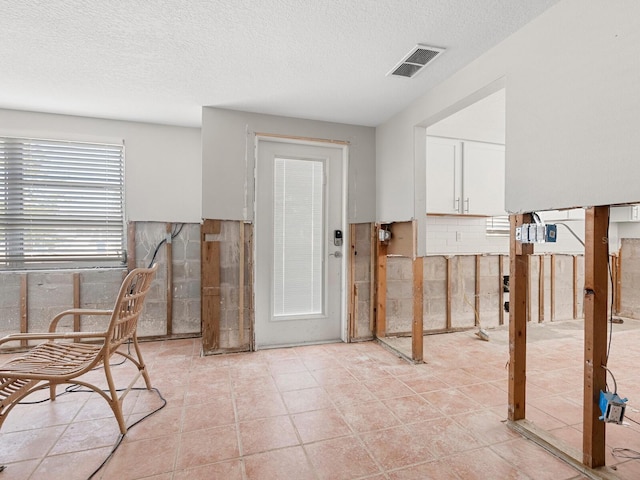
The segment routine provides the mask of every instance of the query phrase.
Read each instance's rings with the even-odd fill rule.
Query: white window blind
[[[274,272],[273,311],[274,316],[322,314],[323,282],[324,195],[323,191],[324,175],[324,164],[320,161],[275,158],[274,174]]]
[[[123,264],[125,255],[124,214],[124,146],[21,138],[0,137],[0,269],[47,268],[57,266],[113,266]]]

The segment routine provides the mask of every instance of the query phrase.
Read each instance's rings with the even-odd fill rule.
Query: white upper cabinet
[[[427,137],[426,194],[427,213],[442,214],[463,214],[492,216],[505,215],[504,201],[505,163],[505,150],[503,145],[432,137]]]

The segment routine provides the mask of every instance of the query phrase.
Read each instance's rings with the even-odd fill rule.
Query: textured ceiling
[[[93,0],[0,0],[0,65],[0,107],[192,126],[200,126],[202,106],[213,106],[273,114],[373,126],[380,124],[559,0]],[[448,49],[414,79],[387,77],[386,73],[417,43]]]

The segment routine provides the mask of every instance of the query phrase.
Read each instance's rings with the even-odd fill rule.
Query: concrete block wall
[[[450,270],[450,293],[451,311],[450,328],[454,330],[474,327],[476,320],[476,262],[478,262],[479,300],[478,318],[481,328],[497,327],[500,323],[502,279],[500,275],[500,261],[503,275],[509,275],[509,257],[505,255],[458,255],[454,256],[424,256],[423,281],[424,331],[433,333],[447,330],[447,263]],[[410,333],[413,314],[413,295],[412,260],[408,258],[391,256],[387,260],[386,323],[388,336],[401,335]],[[573,255],[555,254],[555,320],[573,319]],[[539,300],[539,263],[544,262],[544,296],[543,301],[544,321],[551,321],[551,255],[531,255],[529,284],[531,321],[538,322]],[[578,263],[577,285],[578,289],[578,318],[582,318],[582,293],[584,281],[584,262],[582,256],[576,256]],[[503,292],[503,301],[509,301],[509,292]],[[508,323],[508,312],[503,312],[504,324]],[[640,244],[638,270],[640,276]]]
[[[640,319],[640,295],[639,291],[640,281],[640,239],[633,239],[625,238],[621,240],[621,274],[622,278],[621,297],[621,306],[620,315],[627,317]]]
[[[354,310],[355,320],[354,325],[355,329],[352,340],[367,340],[373,338],[373,333],[371,330],[371,299],[372,277],[374,273],[371,267],[371,256],[373,255],[371,238],[372,234],[372,224],[367,223],[353,225],[353,231],[355,236],[354,277],[353,279],[356,305]]]
[[[183,224],[179,234],[172,241],[173,296],[172,325],[172,334],[198,334],[200,330],[200,224]],[[154,261],[158,264],[158,270],[151,290],[145,302],[145,309],[141,317],[138,330],[141,337],[150,336],[161,336],[167,334],[167,265],[166,246],[162,245]],[[159,242],[167,237],[166,224],[158,222],[136,222],[136,248],[135,255],[137,267],[148,267]],[[175,224],[172,227],[176,233],[181,224]]]
[[[51,320],[57,313],[73,307],[74,291],[73,274],[78,273],[80,277],[80,308],[111,309],[126,271],[125,267],[102,269],[51,270],[23,272],[0,272],[0,336],[20,332],[21,279],[26,275],[27,281],[27,331],[32,332],[46,331]],[[173,240],[173,273],[174,283],[173,316],[173,335],[200,334],[200,257],[199,224],[185,224],[179,236]],[[167,305],[166,270],[166,253],[163,245],[156,258],[159,268],[139,323],[139,337],[166,335]],[[166,224],[155,222],[136,222],[135,254],[137,266],[148,266],[157,245],[165,236]],[[82,317],[81,330],[86,331],[103,328],[106,317]],[[61,328],[71,330],[72,318],[67,318]],[[18,344],[9,344],[8,347],[14,347]]]
[[[220,348],[228,350],[249,350],[252,342],[253,302],[253,291],[251,282],[252,266],[252,225],[236,221],[223,221],[220,234],[214,239],[221,242],[220,251],[220,283],[221,305],[220,332]],[[243,319],[242,335],[240,335],[240,306],[239,301],[240,281],[240,248],[244,248],[244,284]],[[240,246],[240,228],[244,228],[244,245]]]

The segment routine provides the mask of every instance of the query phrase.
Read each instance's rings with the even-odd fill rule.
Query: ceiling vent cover
[[[423,70],[426,65],[431,62],[445,50],[440,48],[422,45],[416,45],[387,75],[407,77],[409,78],[413,77]]]

